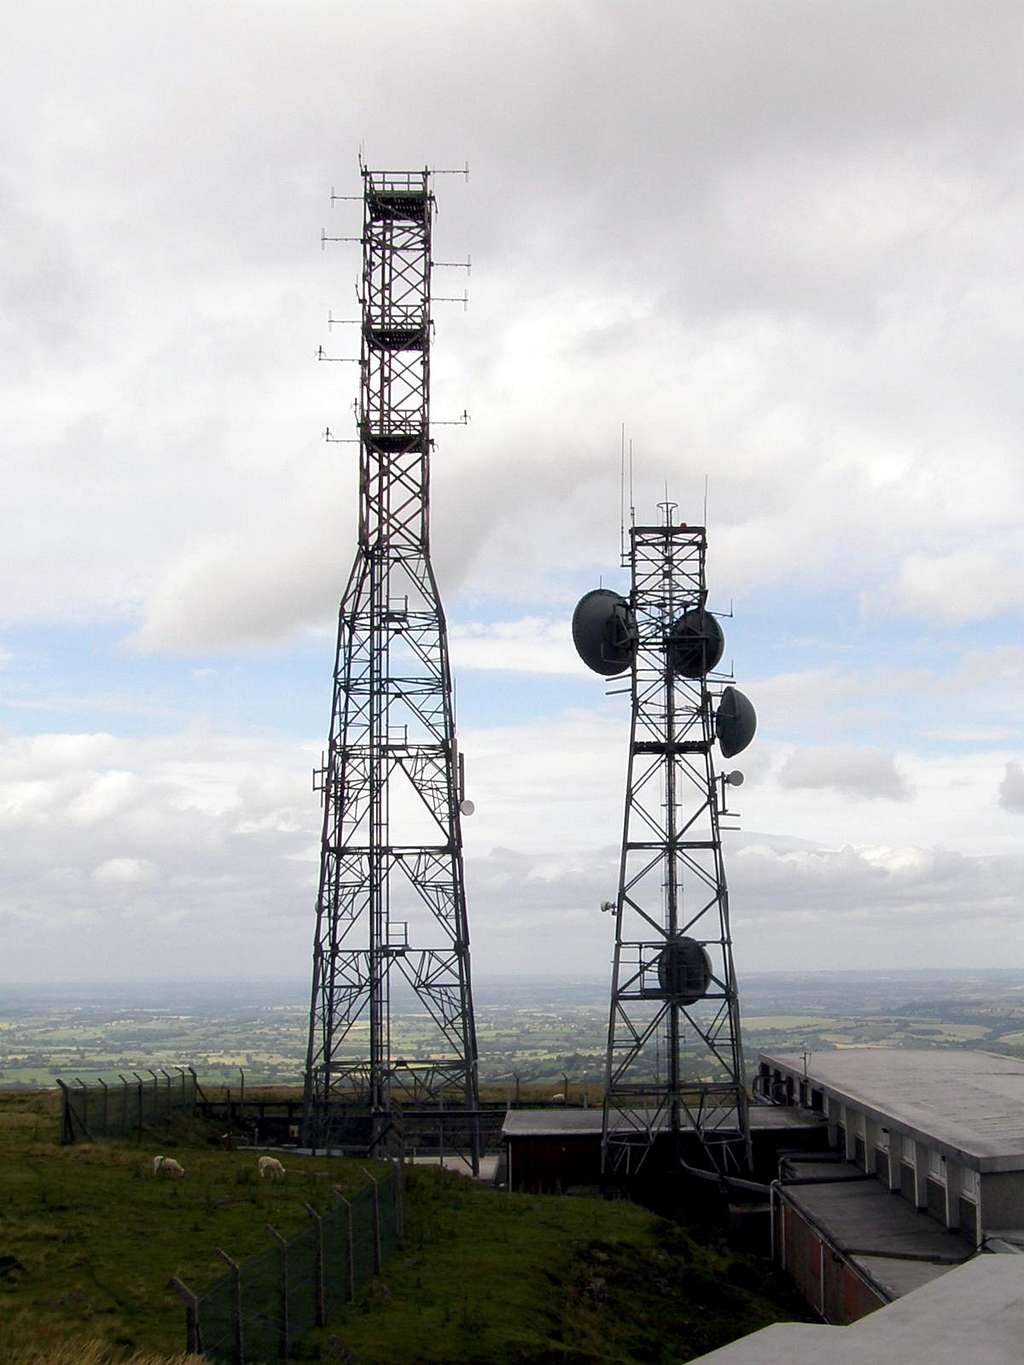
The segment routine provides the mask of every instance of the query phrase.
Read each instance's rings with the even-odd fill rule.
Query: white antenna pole
[[[620,563],[625,563],[625,426],[624,421],[621,425],[620,438]]]
[[[631,437],[628,444],[628,464],[629,486],[630,517],[632,526],[636,525],[634,494],[634,474],[633,451],[633,442]]]
[[[704,479],[704,500],[703,523],[706,530],[708,523],[708,502],[709,480],[709,476],[706,472]]]

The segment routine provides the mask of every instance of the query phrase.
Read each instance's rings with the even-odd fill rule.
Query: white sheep
[[[153,1158],[153,1175],[164,1174],[174,1178],[182,1178],[185,1173],[184,1169],[174,1158],[167,1158],[161,1155]]]
[[[565,1093],[559,1092],[552,1095],[551,1101],[557,1103],[563,1103],[566,1101],[566,1097]]]
[[[273,1180],[283,1179],[287,1171],[278,1159],[267,1155],[263,1155],[258,1158],[258,1168],[260,1179],[268,1175]]]

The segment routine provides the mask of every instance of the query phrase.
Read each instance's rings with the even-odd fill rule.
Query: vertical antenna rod
[[[430,558],[429,506],[432,187],[430,171],[380,172],[362,166],[363,192],[359,419],[359,544],[339,614],[330,736],[326,761],[313,777],[324,806],[305,1088],[305,1141],[314,1148],[337,1142],[342,1104],[369,1118],[367,1150],[383,1150],[397,1119],[394,1104],[464,1106],[472,1166],[478,1168],[478,1079],[463,864],[458,758],[446,622]],[[397,1051],[391,1016],[392,986],[417,1002],[428,1023],[412,1056]]]
[[[625,502],[626,464],[625,425],[624,421],[621,425],[620,440],[620,565],[625,566],[626,562],[625,535]]]

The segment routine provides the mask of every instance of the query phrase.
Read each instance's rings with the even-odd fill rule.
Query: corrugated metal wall
[[[776,1255],[811,1308],[831,1324],[849,1324],[884,1305],[885,1299],[867,1283],[795,1209],[781,1201],[776,1236]]]

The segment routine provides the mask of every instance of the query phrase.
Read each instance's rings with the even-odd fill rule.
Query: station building
[[[826,1322],[849,1323],[949,1272],[979,1251],[1024,1250],[1024,1061],[979,1051],[855,1048],[810,1054],[761,1054],[755,1091],[773,1105],[819,1115],[827,1122],[832,1156],[784,1156],[772,1192],[772,1252]]]
[[[965,1265],[948,1272],[941,1280],[925,1285],[848,1327],[806,1323],[780,1323],[760,1330],[699,1358],[693,1365],[850,1365],[875,1365],[880,1362],[897,1362],[904,1365],[1016,1365],[1022,1358],[1021,1342],[1024,1335],[1024,1256],[978,1256]]]
[[[602,1107],[581,1109],[550,1106],[546,1108],[509,1109],[501,1132],[506,1156],[509,1188],[520,1192],[543,1193],[597,1187],[601,1181]],[[767,1181],[777,1170],[780,1152],[823,1150],[828,1138],[823,1118],[791,1107],[756,1105],[749,1109],[752,1154],[756,1178]],[[676,1166],[677,1149],[656,1138],[647,1163],[647,1175]],[[682,1156],[699,1168],[706,1162],[701,1143],[693,1129],[683,1128]]]

